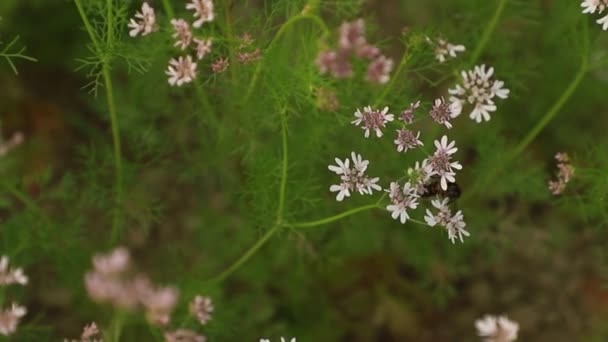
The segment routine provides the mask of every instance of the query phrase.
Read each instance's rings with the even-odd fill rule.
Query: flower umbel
[[[420,132],[415,135],[412,131],[404,129],[397,130],[397,138],[393,141],[397,146],[397,152],[406,152],[410,149],[416,148],[418,146],[423,146],[423,143],[419,140]]]
[[[399,119],[407,124],[412,124],[414,120],[414,116],[413,114],[416,109],[420,107],[420,101],[418,101],[414,103],[411,103],[407,109],[401,112]]]
[[[436,225],[443,226],[448,233],[448,237],[453,244],[457,238],[464,243],[463,236],[470,236],[469,232],[465,230],[466,224],[463,220],[463,215],[460,210],[456,214],[452,215],[449,207],[448,206],[449,199],[446,198],[441,201],[437,200],[432,200],[432,205],[439,210],[435,215],[427,208],[426,213],[425,220],[429,226],[433,227]]]
[[[570,163],[569,156],[565,153],[558,153],[554,156],[557,161],[557,166],[558,170],[556,174],[556,180],[550,180],[548,184],[549,189],[553,195],[559,195],[563,193],[567,184],[571,179],[574,175],[575,171],[574,167]]]
[[[211,298],[198,295],[197,294],[191,302],[189,306],[190,313],[196,317],[199,321],[201,325],[207,324],[211,319],[211,315],[214,309],[214,307]]]
[[[166,342],[206,342],[206,337],[199,335],[195,332],[191,330],[185,329],[178,329],[178,330],[167,332],[165,332],[164,336]]]
[[[193,61],[191,56],[187,55],[185,58],[181,56],[177,59],[171,59],[166,73],[169,77],[168,81],[170,85],[175,86],[175,85],[180,86],[184,84],[192,82],[196,77],[197,63]]]
[[[388,205],[386,209],[391,212],[392,219],[400,219],[400,222],[404,224],[409,218],[407,211],[409,209],[416,209],[418,205],[418,195],[416,189],[411,186],[410,182],[406,182],[402,188],[397,182],[391,182],[390,187],[387,191],[392,204]]]
[[[142,5],[141,12],[136,12],[135,17],[130,19],[128,26],[131,29],[129,33],[130,37],[136,37],[139,33],[143,36],[147,35],[155,31],[156,18],[154,9],[145,1]]]
[[[193,27],[197,28],[201,27],[204,22],[210,22],[214,20],[214,5],[212,0],[193,0],[186,5],[186,9],[194,10],[194,17],[199,18],[193,23]]]
[[[464,45],[456,45],[449,42],[445,40],[440,38],[435,42],[431,38],[427,37],[426,39],[429,44],[434,47],[434,51],[436,58],[440,63],[444,63],[447,58],[453,58],[457,57],[457,53],[464,52],[466,49]]]
[[[191,44],[193,37],[193,35],[191,31],[188,23],[183,19],[172,19],[171,22],[174,28],[175,32],[172,37],[176,39],[174,46],[179,46],[183,50],[187,48]]]
[[[361,125],[365,132],[365,137],[368,138],[371,130],[375,131],[377,137],[381,137],[383,134],[381,129],[385,127],[386,123],[390,122],[394,120],[394,114],[387,114],[390,108],[386,107],[381,111],[373,109],[369,106],[366,107],[365,106],[362,113],[358,108],[354,115],[358,118],[350,122],[358,126]]]
[[[351,154],[351,160],[347,159],[343,161],[338,158],[335,159],[337,165],[328,165],[329,170],[340,176],[341,182],[339,185],[333,185],[329,188],[331,192],[338,192],[336,199],[338,201],[342,201],[345,197],[349,197],[353,191],[357,191],[361,194],[372,194],[374,190],[379,191],[383,189],[377,184],[379,177],[369,178],[365,173],[370,162],[362,159],[361,155],[357,155],[354,151]],[[350,163],[352,159],[352,168]]]
[[[441,177],[440,183],[442,190],[447,190],[447,182],[455,182],[455,170],[459,170],[462,169],[462,165],[456,161],[451,161],[452,155],[458,150],[455,146],[455,141],[448,143],[448,138],[444,135],[441,139],[434,142],[436,149],[435,153],[430,157],[428,159],[428,164],[435,174]]]
[[[485,315],[484,317],[475,321],[475,325],[478,331],[478,335],[483,338],[483,342],[507,342],[516,341],[519,328],[518,323],[510,320],[505,316],[496,317],[491,315]]]
[[[0,311],[0,334],[7,336],[12,334],[16,331],[21,318],[25,316],[27,312],[26,308],[13,302],[11,307]]]
[[[28,282],[28,277],[26,276],[21,268],[9,268],[9,260],[7,256],[2,256],[0,259],[0,286],[5,286],[13,284],[26,285]]]
[[[473,109],[469,115],[469,117],[479,123],[483,121],[490,121],[490,112],[494,112],[497,108],[493,100],[496,96],[505,100],[508,96],[510,91],[503,87],[505,82],[498,80],[493,80],[494,69],[491,66],[487,71],[485,65],[475,66],[473,70],[465,71],[461,71],[462,83],[453,88],[448,90],[451,95],[450,101],[459,103],[461,107],[467,104],[473,105]]]
[[[461,114],[462,108],[460,102],[457,101],[449,103],[444,100],[444,98],[439,98],[435,100],[434,104],[429,113],[432,119],[436,122],[445,126],[449,129],[452,128],[452,123],[451,125],[450,120],[456,117]]]

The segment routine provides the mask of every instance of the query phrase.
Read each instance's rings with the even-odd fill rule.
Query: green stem
[[[282,110],[280,115],[281,125],[282,147],[283,152],[282,163],[281,181],[280,185],[279,200],[277,212],[277,225],[282,223],[285,204],[286,190],[287,179],[288,171],[288,152],[287,129],[287,125],[286,110]]]
[[[315,15],[306,13],[301,13],[292,17],[283,24],[273,38],[266,49],[266,52],[271,51],[274,46],[277,42],[283,35],[286,31],[286,30],[297,22],[301,20],[310,20],[316,23],[322,30],[324,36],[329,34],[329,30],[327,26],[322,19]],[[262,71],[264,59],[262,59],[257,65],[256,69],[252,78],[250,82],[244,98],[244,102],[246,103],[250,97],[257,84],[261,71]]]
[[[582,63],[580,68],[568,86],[562,94],[549,110],[545,113],[537,123],[520,142],[514,149],[509,157],[510,160],[516,158],[538,135],[545,127],[559,112],[576,90],[586,74],[587,70],[587,66],[586,63]]]
[[[169,19],[171,19],[175,17],[175,13],[170,2],[170,0],[162,0],[163,7]]]
[[[110,116],[111,125],[114,149],[115,171],[115,209],[113,217],[110,242],[114,243],[118,237],[120,222],[120,208],[122,204],[123,193],[121,143],[119,131],[118,118],[114,97],[113,87],[110,70],[110,61],[107,55],[103,51],[101,44],[94,31],[90,23],[82,5],[82,0],[74,0],[85,27],[96,51],[99,56],[103,56],[102,61],[102,73],[106,91],[107,104]],[[107,25],[107,39],[106,43],[109,47],[114,39],[113,22],[113,0],[106,0],[108,22]]]
[[[406,65],[410,55],[409,55],[407,51],[405,51],[401,59],[398,67],[394,74],[392,76],[390,82],[384,89],[375,102],[376,102],[375,106],[381,105],[383,101],[393,87],[396,83],[400,75],[403,71],[403,70]]]
[[[217,276],[209,281],[209,283],[217,283],[221,282],[237,270],[247,262],[279,229],[282,226],[278,225],[274,225],[271,229],[267,230],[265,234],[250,248],[237,260],[230,266],[225,270]]]
[[[46,212],[35,203],[29,196],[12,185],[10,185],[3,181],[2,185],[5,189],[7,191],[17,198],[20,201],[30,210],[37,213],[38,215],[46,221],[49,222],[51,221],[49,217]]]
[[[359,207],[343,212],[339,214],[318,220],[306,222],[296,223],[290,223],[289,226],[296,228],[307,228],[314,227],[330,223],[355,214],[361,212],[366,211],[371,209],[375,209],[382,208],[378,204],[374,203],[376,204],[372,204]]]
[[[490,21],[486,27],[472,55],[471,60],[471,65],[475,65],[482,53],[490,39],[506,6],[507,0],[500,0],[494,14]]]

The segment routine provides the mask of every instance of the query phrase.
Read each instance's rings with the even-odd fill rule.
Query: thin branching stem
[[[119,233],[121,217],[120,209],[122,205],[123,193],[123,179],[121,147],[121,141],[119,132],[118,117],[114,97],[113,86],[110,69],[110,58],[103,50],[99,39],[96,35],[94,30],[86,14],[82,5],[82,0],[74,0],[86,30],[93,44],[94,49],[99,56],[103,56],[102,61],[102,73],[105,86],[107,103],[110,118],[114,149],[115,179],[115,209],[113,215],[111,235],[110,241],[113,245],[119,237]],[[108,22],[107,23],[107,39],[106,43],[109,47],[114,39],[113,16],[113,4],[112,0],[106,0]]]
[[[490,21],[486,26],[484,31],[471,57],[471,65],[475,65],[479,59],[489,41],[493,34],[505,8],[508,0],[499,0],[496,10]]]
[[[279,225],[274,225],[272,228],[268,229],[264,235],[235,262],[217,276],[209,281],[209,283],[220,283],[246,263],[251,257],[257,253],[257,251],[282,227]]]
[[[173,19],[175,17],[175,13],[170,1],[171,0],[162,0],[163,7],[169,19]]]
[[[381,208],[377,203],[366,205],[360,207],[354,208],[338,214],[321,219],[313,221],[306,222],[292,223],[288,224],[292,227],[297,228],[308,228],[315,227],[323,225],[328,224],[341,219],[364,211]]]
[[[403,71],[406,65],[410,55],[407,51],[405,51],[394,74],[392,76],[390,82],[384,89],[378,97],[375,102],[375,106],[381,105],[383,101],[392,89],[396,83],[399,77]]]
[[[480,180],[472,190],[466,193],[462,200],[465,201],[482,189],[494,179],[505,166],[517,158],[556,116],[574,93],[582,81],[589,70],[588,54],[589,50],[589,36],[586,22],[583,26],[583,52],[581,56],[581,62],[578,71],[560,96],[547,111],[541,116],[539,120],[528,132],[525,136],[506,156],[503,160],[495,165],[486,175],[482,180]]]
[[[49,217],[45,211],[34,201],[27,194],[23,192],[13,185],[9,184],[6,182],[2,182],[2,187],[20,201],[30,210],[34,212],[49,224],[51,221]]]
[[[282,145],[282,154],[283,152],[282,161],[281,180],[280,185],[279,200],[277,212],[277,224],[281,224],[283,219],[285,204],[286,193],[286,189],[288,170],[288,152],[287,129],[287,115],[286,110],[282,110],[280,114],[281,127]]]
[[[321,18],[316,15],[308,13],[299,13],[301,14],[294,15],[281,26],[271,41],[266,49],[266,53],[272,50],[274,46],[278,41],[291,26],[298,22],[302,20],[310,20],[317,24],[321,28],[323,32],[323,36],[329,35],[329,29],[325,23]],[[257,65],[252,78],[245,94],[244,101],[246,103],[252,94],[256,86],[261,72],[263,68],[264,59],[262,59]]]

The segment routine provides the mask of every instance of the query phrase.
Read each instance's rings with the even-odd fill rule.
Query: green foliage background
[[[216,20],[199,31],[214,37],[213,54],[202,62],[197,83],[180,88],[169,87],[164,72],[169,58],[176,56],[163,3],[153,0],[161,30],[139,40],[128,37],[127,20],[140,6],[140,1],[113,1],[113,13],[109,19],[105,0],[83,0],[84,10],[102,44],[94,48],[73,2],[60,0],[3,0],[0,4],[0,41],[4,44],[19,34],[19,42],[38,63],[16,60],[19,76],[6,63],[0,64],[2,132],[6,139],[15,131],[25,132],[27,142],[1,159],[0,249],[31,276],[27,288],[9,289],[0,298],[13,298],[28,307],[28,315],[13,341],[39,341],[78,336],[83,325],[92,321],[109,328],[116,312],[87,298],[82,275],[89,269],[91,256],[119,245],[129,246],[139,267],[160,283],[177,285],[181,291],[181,305],[173,320],[196,328],[187,318],[187,301],[197,293],[212,295],[217,310],[211,324],[202,330],[213,341],[256,341],[263,337],[296,336],[299,341],[476,341],[473,321],[486,313],[504,314],[519,322],[522,341],[600,341],[608,339],[606,273],[608,162],[608,118],[605,101],[608,78],[608,33],[580,10],[578,1],[559,0],[307,1],[300,0],[216,1]],[[339,204],[327,189],[336,180],[326,166],[356,150],[371,162],[369,170],[385,186],[424,156],[421,152],[395,153],[390,132],[382,139],[363,139],[361,130],[350,125],[354,110],[369,104],[389,105],[394,113],[420,98],[425,109],[457,81],[450,75],[473,66],[474,52],[486,33],[490,34],[476,62],[493,66],[512,93],[487,123],[477,125],[462,114],[448,133],[460,149],[457,155],[465,169],[457,176],[464,195],[455,205],[463,211],[471,237],[454,246],[440,230],[409,223],[403,226],[382,210],[365,211],[325,225],[302,229],[281,228],[244,264],[224,279],[216,278],[276,224],[283,167],[281,120],[285,114],[288,151],[283,222],[313,221],[377,201],[381,196],[354,196]],[[340,22],[365,17],[370,38],[397,62],[406,54],[408,62],[391,87],[366,84],[361,76],[339,82],[319,75],[314,60],[321,47],[332,43]],[[208,66],[214,59],[234,53],[235,36],[248,31],[263,51],[263,59],[248,65],[233,63],[225,74],[213,75]],[[113,82],[119,135],[122,141],[122,200],[117,210],[114,149],[102,67],[105,62]],[[562,197],[553,197],[545,187],[555,168],[553,157],[559,151],[569,152],[578,173]],[[437,64],[423,36],[440,36],[467,46],[467,53],[444,65]],[[147,341],[160,339],[161,331],[150,327],[140,315],[128,315],[120,340]],[[314,92],[320,88],[336,90],[341,106],[335,113],[319,109]],[[427,121],[420,125],[426,147],[446,132]],[[305,7],[324,21],[332,33],[322,40],[323,30],[315,20],[297,19]],[[553,111],[555,115],[528,143],[520,145],[541,119]],[[182,0],[170,0],[176,15],[190,18]]]

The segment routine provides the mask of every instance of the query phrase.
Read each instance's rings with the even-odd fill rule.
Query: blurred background
[[[461,115],[450,134],[459,147],[458,158],[465,167],[457,179],[464,196],[454,205],[463,211],[471,237],[454,246],[440,230],[413,224],[402,225],[380,209],[307,230],[283,230],[241,268],[220,284],[204,283],[231,264],[273,224],[280,173],[281,145],[277,109],[282,102],[290,105],[290,158],[286,220],[311,221],[369,203],[370,198],[354,197],[338,204],[327,188],[336,180],[326,169],[335,157],[344,158],[354,149],[370,160],[370,174],[380,176],[383,184],[397,178],[418,159],[395,157],[391,141],[363,140],[361,131],[349,124],[355,109],[374,102],[381,90],[359,81],[334,82],[319,76],[313,62],[318,50],[320,33],[310,22],[292,28],[264,58],[274,61],[265,71],[251,102],[244,103],[241,97],[256,67],[236,66],[224,75],[200,74],[203,84],[177,89],[169,87],[163,70],[173,54],[171,33],[166,27],[147,39],[130,39],[125,23],[119,54],[112,69],[123,146],[125,195],[120,244],[129,247],[137,264],[157,282],[178,286],[182,295],[176,321],[187,315],[186,303],[197,292],[212,296],[216,310],[212,323],[202,331],[213,341],[257,340],[262,337],[295,336],[300,341],[477,341],[474,320],[486,314],[505,314],[520,324],[520,341],[608,341],[607,235],[608,209],[608,113],[605,105],[608,67],[594,65],[608,56],[608,34],[580,9],[576,0],[509,0],[479,61],[494,67],[512,95],[500,103],[490,122],[478,125]],[[31,280],[25,288],[6,290],[3,298],[14,298],[29,308],[15,341],[50,341],[79,335],[83,325],[94,320],[102,326],[112,320],[112,308],[91,302],[83,288],[83,275],[90,267],[91,255],[115,247],[108,243],[113,210],[113,158],[111,131],[103,86],[95,95],[82,60],[91,55],[90,43],[73,2],[61,0],[1,0],[0,5],[0,50],[14,38],[36,62],[15,59],[18,74],[0,60],[0,127],[4,143],[21,132],[24,142],[1,157],[0,252],[25,269]],[[428,83],[467,67],[470,54],[495,11],[499,1],[463,0],[373,0],[365,1],[320,1],[320,12],[334,35],[341,21],[365,17],[369,37],[397,62],[417,35],[441,36],[468,47],[462,59],[443,67],[431,63],[432,52],[421,50],[385,101],[396,111],[419,98],[428,105],[456,82],[452,77],[434,86]],[[235,35],[248,31],[263,50],[283,22],[304,8],[305,1],[227,1],[216,1],[217,21],[205,33],[221,36],[224,18],[232,18]],[[593,65],[552,120],[516,159],[504,165],[504,158],[568,89],[584,57]],[[568,152],[577,174],[562,196],[552,196],[546,182],[554,176],[556,152]],[[148,341],[159,335],[134,313],[125,326],[122,341]],[[341,103],[335,111],[322,110],[310,93],[309,84],[334,89]],[[425,146],[444,133],[422,123]],[[166,20],[160,1],[148,1],[159,13],[159,20]],[[178,14],[186,13],[182,0],[171,1]],[[129,18],[142,3],[127,1]],[[214,46],[215,57],[225,54],[227,43]],[[201,105],[201,89],[209,100]],[[590,43],[589,53],[583,50],[586,38]]]

